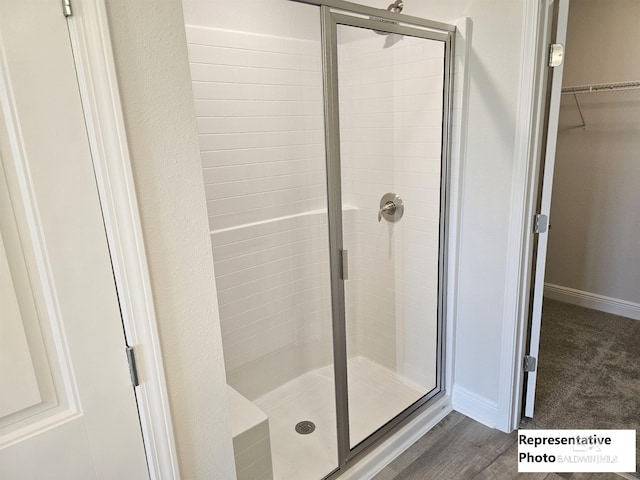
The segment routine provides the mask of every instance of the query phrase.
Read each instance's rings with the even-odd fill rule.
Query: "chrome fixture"
[[[402,218],[404,211],[404,205],[402,200],[396,193],[387,193],[380,199],[380,208],[378,214],[378,222],[380,222],[383,218],[390,222],[396,222]]]
[[[402,0],[396,0],[394,3],[390,4],[387,8],[388,11],[396,13],[401,13],[403,9],[404,5]]]

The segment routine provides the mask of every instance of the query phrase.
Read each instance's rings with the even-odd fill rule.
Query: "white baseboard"
[[[556,300],[601,311],[623,316],[637,320],[640,320],[640,304],[592,293],[553,284],[545,283],[544,292],[544,296]]]
[[[410,422],[378,447],[368,454],[340,476],[340,480],[356,480],[371,479],[438,423],[452,411],[450,396],[445,396],[436,402],[423,413]]]
[[[498,413],[497,402],[491,401],[468,390],[460,386],[454,385],[453,390],[452,401],[453,409],[491,428],[496,428]]]

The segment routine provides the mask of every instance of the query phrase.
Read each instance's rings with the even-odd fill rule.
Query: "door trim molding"
[[[526,325],[529,309],[529,291],[531,279],[533,244],[530,226],[532,221],[540,161],[541,119],[541,103],[544,99],[544,83],[540,79],[544,53],[542,44],[546,26],[549,0],[527,0],[524,6],[524,20],[521,69],[521,77],[516,128],[516,151],[512,181],[509,237],[507,247],[507,258],[500,358],[496,428],[509,433],[518,426],[522,391],[522,370],[521,365],[526,333]]]
[[[96,178],[100,198],[127,343],[132,346],[140,345],[136,352],[136,359],[140,368],[141,382],[135,390],[148,465],[151,479],[180,479],[179,468],[152,292],[139,212],[111,43],[105,0],[80,0],[74,3],[74,14],[67,20]]]
[[[545,107],[546,91],[545,73],[547,69],[547,49],[553,21],[553,4],[559,0],[527,0],[525,5],[522,56],[522,70],[518,111],[516,139],[518,151],[513,175],[505,293],[500,365],[497,420],[497,429],[508,432],[517,429],[520,422],[524,387],[523,357],[527,347],[528,325],[531,306],[530,294],[533,282],[535,241],[532,234],[533,219],[537,206],[538,186],[542,177],[541,167],[546,146],[543,142],[545,137],[546,111]],[[569,4],[563,1],[564,9]]]

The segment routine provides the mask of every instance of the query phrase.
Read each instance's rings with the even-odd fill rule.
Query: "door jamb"
[[[561,83],[563,70],[563,64],[553,67],[549,66],[550,56],[544,58],[545,73],[542,87],[544,91],[544,104],[542,112],[542,128],[540,142],[541,147],[538,165],[536,189],[535,194],[535,203],[531,212],[532,217],[538,214],[549,214],[557,138],[557,118],[553,119],[556,123],[556,131],[549,131],[552,108],[557,100],[559,109]],[[532,262],[530,276],[529,306],[525,325],[526,329],[523,333],[524,353],[537,357],[538,353],[541,315],[544,284],[544,280],[539,284],[540,277],[544,278],[544,271],[545,267],[538,256],[541,251],[546,255],[549,233],[547,232],[533,235],[532,248]],[[560,31],[561,25],[567,26],[568,0],[555,0],[550,8],[549,19],[548,39],[546,45],[555,44],[561,42],[566,44],[566,30]],[[535,385],[537,374],[537,367],[534,370],[523,374],[520,386],[521,392],[519,419],[525,417],[528,396],[527,389]]]
[[[541,165],[543,161],[546,117],[548,113],[546,107],[548,66],[547,65],[547,50],[549,42],[553,11],[552,2],[558,0],[547,0],[539,3],[539,20],[537,37],[537,55],[536,55],[533,99],[534,103],[531,114],[531,129],[529,143],[529,168],[527,174],[528,178],[525,202],[520,260],[522,267],[518,291],[518,300],[517,335],[514,346],[517,353],[514,362],[513,379],[509,425],[510,429],[517,429],[521,419],[521,407],[524,395],[523,382],[525,375],[523,367],[523,358],[527,349],[528,324],[531,305],[530,295],[535,268],[534,261],[536,242],[532,229],[533,219],[536,212],[538,192],[541,179]]]
[[[67,20],[96,178],[103,214],[127,344],[134,347],[140,345],[136,352],[136,358],[143,380],[135,390],[150,479],[179,479],[180,475],[176,448],[152,291],[130,158],[110,36],[105,0],[77,0],[74,4],[74,13]]]
[[[523,125],[516,140],[521,152],[520,156],[526,159],[514,174],[512,190],[511,229],[510,233],[503,324],[498,398],[497,427],[507,432],[517,429],[521,419],[521,411],[524,388],[523,356],[526,349],[527,330],[530,306],[530,293],[532,285],[534,244],[532,227],[537,203],[538,184],[541,180],[541,163],[544,155],[543,130],[545,122],[546,80],[549,43],[553,18],[553,3],[559,0],[528,0],[525,7],[526,26],[524,34],[523,59],[530,58],[529,62],[523,61],[523,79],[530,79],[521,85],[521,98],[519,104],[518,125]],[[533,29],[536,33],[526,33]]]

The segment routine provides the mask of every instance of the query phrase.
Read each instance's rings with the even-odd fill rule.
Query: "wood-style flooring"
[[[541,480],[619,480],[632,477],[613,474],[547,473],[517,473],[517,456],[516,431],[509,434],[487,427],[457,412],[452,412],[436,426],[378,474],[373,480],[508,480],[512,479]]]
[[[526,428],[569,429],[592,428],[634,428],[638,430],[637,461],[640,462],[640,328],[640,322],[622,317],[545,299],[543,313],[535,417],[526,424]],[[484,426],[454,411],[375,477],[375,480],[471,479],[484,480],[522,479],[551,480],[601,480],[640,479],[640,473],[630,474],[519,474],[517,470],[517,455],[516,432],[508,434]]]

